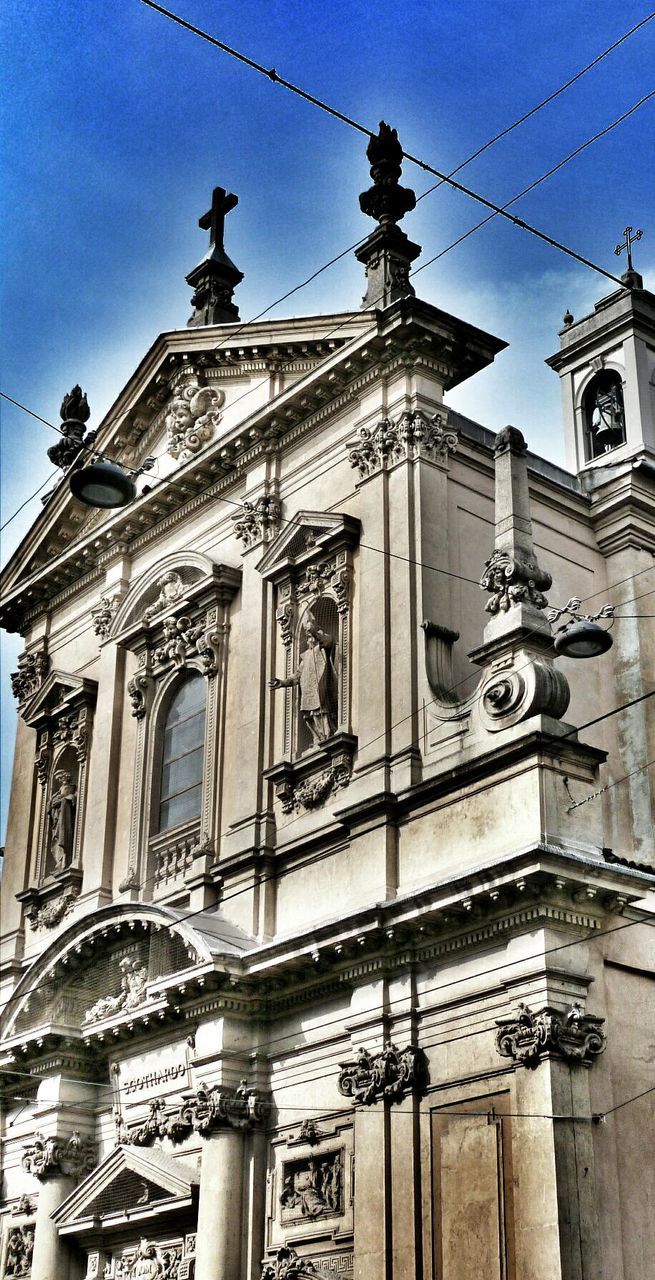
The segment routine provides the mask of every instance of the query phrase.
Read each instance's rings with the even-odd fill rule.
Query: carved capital
[[[304,1276],[316,1277],[316,1272],[313,1264],[310,1260],[302,1258],[292,1246],[283,1246],[274,1254],[272,1258],[264,1263],[261,1275],[261,1280],[302,1280]]]
[[[246,500],[242,504],[242,510],[234,519],[234,531],[236,536],[242,543],[243,552],[262,542],[267,542],[277,533],[281,518],[281,506],[276,497],[270,494],[264,494],[253,502]]]
[[[21,714],[25,705],[34,694],[39,690],[45,679],[50,666],[45,640],[38,649],[30,651],[25,651],[18,657],[18,670],[10,675],[13,694],[18,702]]]
[[[226,1090],[216,1086],[209,1087],[201,1085],[193,1092],[185,1095],[182,1105],[170,1114],[158,1098],[151,1102],[148,1116],[142,1124],[130,1127],[128,1137],[131,1145],[148,1146],[157,1138],[169,1137],[173,1142],[180,1142],[193,1132],[206,1136],[218,1129],[228,1126],[239,1129],[249,1129],[264,1119],[268,1111],[268,1103],[262,1099],[242,1081],[236,1090]]]
[[[421,1049],[411,1046],[401,1051],[389,1041],[378,1054],[370,1054],[363,1048],[359,1048],[357,1059],[339,1064],[340,1070],[337,1086],[340,1093],[355,1103],[369,1104],[381,1101],[397,1102],[409,1091],[421,1091],[426,1083],[427,1073],[425,1057]]]
[[[25,1146],[22,1162],[24,1168],[41,1180],[58,1176],[79,1176],[89,1172],[94,1168],[96,1161],[96,1147],[89,1138],[81,1136],[75,1129],[68,1139],[36,1133],[30,1143]]]
[[[535,1069],[543,1059],[557,1057],[572,1062],[579,1062],[588,1068],[606,1048],[606,1036],[602,1029],[604,1019],[584,1013],[580,1005],[575,1002],[564,1012],[547,1005],[534,1013],[526,1004],[520,1004],[514,1017],[497,1020],[496,1045],[499,1055],[512,1058],[516,1063]]]
[[[348,443],[351,465],[357,468],[362,480],[376,471],[393,465],[403,460],[414,460],[421,457],[434,461],[438,460],[445,461],[457,447],[458,439],[456,432],[447,430],[445,412],[436,414],[430,419],[420,411],[402,414],[398,419],[383,418],[374,428],[360,427],[356,438]]]

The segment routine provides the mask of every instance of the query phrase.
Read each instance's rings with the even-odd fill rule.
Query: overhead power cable
[[[216,353],[225,346],[233,344],[241,333],[281,303],[313,281],[324,271],[365,242],[368,237],[365,236],[339,253],[317,269],[308,277],[264,308],[248,321],[243,323],[215,348]],[[635,112],[638,108],[655,95],[654,91],[641,99],[621,116],[578,147],[549,170],[512,198],[502,207],[506,209],[542,183],[593,143],[605,135]],[[410,273],[410,279],[433,264],[472,235],[498,215],[494,212],[480,221],[434,256]],[[6,393],[0,391],[0,396],[21,409],[51,429],[63,435],[63,430]],[[260,384],[256,384],[239,395],[232,403],[233,407],[259,389]],[[43,486],[42,484],[5,523],[1,528],[5,527],[21,509],[37,496]],[[328,340],[348,322],[348,317],[324,336],[324,340]],[[93,454],[96,458],[108,461],[114,461],[97,449],[92,449]],[[419,201],[439,186],[441,182],[419,196]],[[281,372],[294,361],[291,360],[281,365]],[[504,132],[510,132],[521,121],[517,121]],[[454,172],[459,171],[470,160],[465,160]],[[493,144],[493,139],[483,146],[482,151]],[[171,482],[164,479],[158,483],[162,485]],[[540,108],[536,106],[530,115]],[[83,445],[79,453],[85,452]],[[116,421],[127,413],[129,408]]]
[[[269,69],[152,0],[140,0],[143,4],[159,13],[164,17],[238,60],[332,116],[370,138],[376,136],[376,132],[281,76],[273,67]],[[509,213],[502,207],[411,153],[403,149],[404,158],[485,207],[570,257],[623,287],[621,279],[524,220],[520,219]]]

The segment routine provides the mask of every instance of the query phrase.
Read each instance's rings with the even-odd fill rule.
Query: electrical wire
[[[594,142],[605,135],[635,112],[638,108],[655,95],[655,90],[641,99],[620,117],[591,137],[549,170],[512,198],[502,208],[506,209],[534,189],[560,169]],[[240,333],[260,319],[270,311],[318,277],[325,270],[348,254],[359,245],[365,243],[367,235],[342,251],[320,267],[304,280],[281,296],[234,331],[215,349],[215,353],[227,345],[232,345]],[[433,257],[410,273],[411,278],[437,261],[498,215],[498,210],[483,219]],[[63,430],[6,393],[0,391],[0,396],[21,409],[51,429],[64,436]],[[232,407],[258,390],[261,384],[256,384],[246,390],[232,402]],[[498,138],[493,138],[471,157],[460,164],[452,173],[457,172],[467,164],[478,154],[492,145]],[[114,461],[100,451],[91,446],[91,452],[96,458],[109,461]],[[325,342],[348,322],[348,318],[323,337]],[[418,198],[422,199],[442,184],[441,180],[436,186],[431,187]],[[523,117],[497,137],[503,136],[527,117]],[[40,490],[38,490],[22,504],[19,510],[35,497]],[[161,485],[173,483],[171,478],[157,482]],[[117,424],[130,410],[128,409],[119,417],[113,425]],[[293,363],[293,359],[280,366],[283,371],[290,363]],[[543,103],[535,107],[529,114],[533,114]],[[137,474],[138,468],[126,468]],[[617,45],[612,45],[601,57],[606,56],[604,55]],[[4,523],[8,524],[14,517],[13,515]],[[80,453],[84,453],[84,446],[81,446]],[[635,31],[644,22],[631,30]],[[585,70],[596,64],[592,63]],[[557,92],[562,92],[565,85]],[[382,296],[375,301],[382,301]],[[222,501],[230,501],[223,497]],[[633,32],[629,32],[623,39]],[[584,74],[584,70],[578,74]],[[544,101],[550,101],[550,97]],[[81,536],[85,536],[81,530]],[[145,4],[146,0],[142,0]]]
[[[15,509],[11,515],[0,525],[0,531],[1,533],[32,500],[36,498],[46,485],[56,477],[61,480],[58,470],[52,472],[47,476],[33,493],[21,503],[19,507]]]
[[[502,210],[506,210],[560,170],[588,147],[608,133],[635,113],[638,109],[655,96],[655,89],[644,96],[622,115],[576,148],[544,174],[524,188],[502,206]],[[436,262],[498,216],[498,210],[486,216],[453,241],[445,248],[412,271],[409,278],[413,278]]]
[[[466,974],[443,983],[436,983],[421,990],[420,997],[436,992],[440,993],[464,982],[475,982],[478,978],[535,960],[542,960],[545,956],[640,925],[653,927],[655,922],[645,919],[633,920],[602,930],[591,930],[586,936],[569,940],[528,956],[518,957],[472,974]],[[298,1034],[297,1030],[276,1037],[270,1037],[249,1046],[247,1052],[251,1054],[261,1050],[268,1050],[273,1046]],[[486,1027],[474,1029],[443,1041],[430,1042],[426,1047],[437,1047],[484,1033],[494,1029],[495,1022]],[[396,1005],[407,1006],[407,996],[401,996],[385,1003],[384,1015],[380,1009],[379,1002],[360,1011],[363,1015],[379,1013],[383,1016],[388,1016],[388,1010]],[[336,1026],[342,1026],[344,1014],[340,1014],[312,1024],[312,1033]],[[299,1048],[310,1052],[317,1044],[312,1041],[300,1046],[288,1046],[277,1051],[283,1056]],[[96,1087],[114,1095],[117,1090],[100,1082],[90,1082]],[[24,1073],[9,1069],[5,1074],[20,1075],[34,1080],[32,1073]],[[508,1007],[506,1000],[495,1005],[495,1009]],[[480,999],[481,992],[473,991],[473,999]],[[534,977],[534,973],[527,973],[526,981]],[[280,1091],[293,1085],[279,1085]],[[13,996],[8,998],[4,1008],[13,1000]],[[416,1010],[421,1017],[423,1010]],[[322,1074],[315,1078],[324,1078]],[[24,992],[23,996],[32,993]],[[461,1017],[467,1016],[464,1012]]]
[[[371,138],[376,136],[375,132],[319,98],[280,76],[274,68],[269,69],[171,11],[152,0],[139,0],[143,4],[159,13],[164,17],[287,89],[350,127]],[[570,257],[623,287],[622,280],[527,222],[508,213],[505,209],[426,162],[403,149],[402,154],[405,159],[430,173],[456,190],[477,202]]]

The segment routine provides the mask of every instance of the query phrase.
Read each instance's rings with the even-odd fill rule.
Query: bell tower
[[[561,376],[567,465],[573,473],[588,472],[588,485],[593,487],[595,482],[593,472],[647,455],[655,462],[655,295],[643,287],[642,277],[632,268],[631,245],[641,234],[631,237],[632,228],[627,227],[624,241],[615,251],[628,251],[628,269],[622,277],[624,286],[598,301],[592,313],[576,321],[568,311],[560,335],[560,351],[545,362]]]

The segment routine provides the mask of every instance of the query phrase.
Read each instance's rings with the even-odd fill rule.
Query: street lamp
[[[135,481],[136,471],[130,476],[114,463],[102,461],[96,461],[88,465],[72,472],[69,477],[69,485],[72,495],[89,506],[100,508],[118,508],[133,501],[137,492]]]
[[[584,615],[580,613],[581,598],[572,597],[562,609],[554,608],[550,609],[547,615],[549,621],[553,623],[565,615],[570,619],[557,630],[554,640],[554,648],[558,655],[576,659],[596,657],[609,650],[614,642],[609,630],[598,625],[598,618],[606,618],[613,621],[615,606],[611,604],[604,605],[596,615]]]

